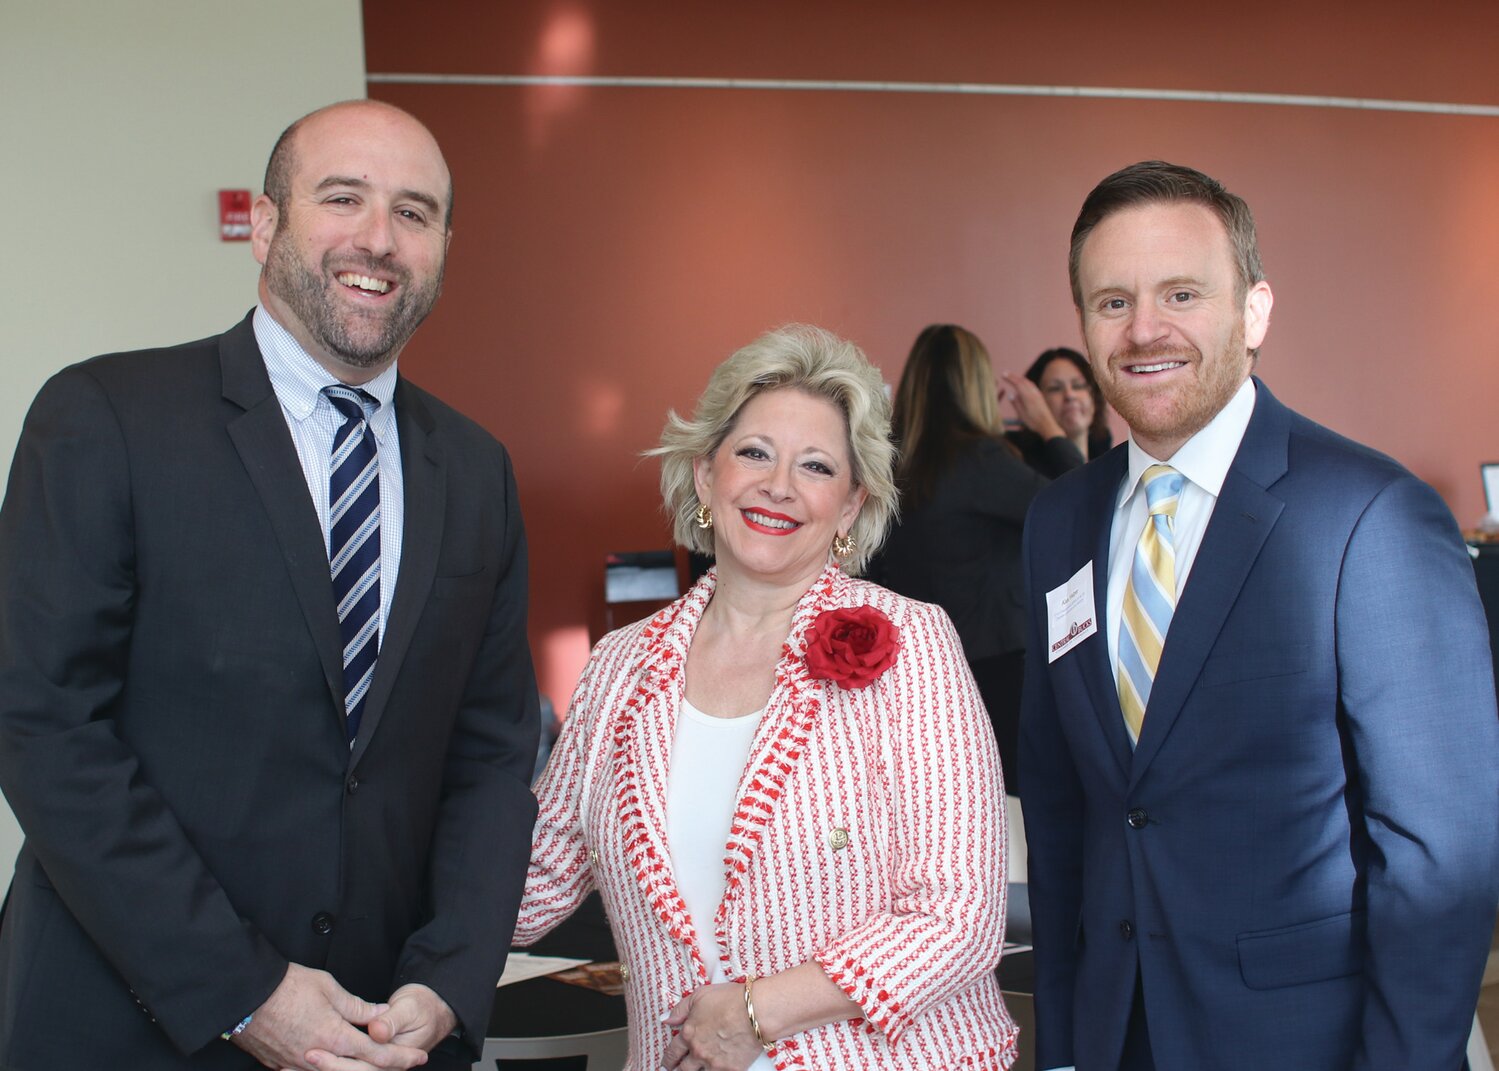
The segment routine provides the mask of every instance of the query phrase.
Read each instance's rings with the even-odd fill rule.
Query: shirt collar
[[[284,408],[298,421],[304,421],[313,413],[322,397],[322,388],[340,382],[310,356],[296,340],[261,303],[256,305],[252,325],[273,389]],[[379,407],[372,419],[372,425],[391,415],[394,390],[398,379],[397,362],[393,362],[376,377],[358,386],[377,400]]]
[[[1207,424],[1184,443],[1167,462],[1194,485],[1217,497],[1245,434],[1255,406],[1256,391],[1253,379],[1249,377],[1230,400]],[[1160,462],[1137,444],[1132,434],[1128,441],[1128,470],[1116,507],[1123,508],[1129,501],[1147,468]]]

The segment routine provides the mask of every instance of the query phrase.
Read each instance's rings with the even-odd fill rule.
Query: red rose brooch
[[[831,681],[846,689],[861,689],[866,687],[893,665],[899,648],[898,632],[885,613],[869,606],[827,610],[820,614],[807,631],[805,659],[810,677]]]

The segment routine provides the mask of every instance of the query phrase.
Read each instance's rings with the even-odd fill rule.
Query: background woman
[[[1034,361],[1025,374],[1026,380],[1036,385],[1063,438],[1047,437],[1030,426],[1009,432],[1008,437],[1020,450],[1027,464],[1049,478],[1054,479],[1085,461],[1101,455],[1112,445],[1112,436],[1107,417],[1108,411],[1087,359],[1075,350],[1060,347],[1046,350]],[[1006,374],[1012,391],[1019,386],[1014,376]]]
[[[725,1071],[773,1067],[772,1057],[813,1069],[1005,1068],[1013,1061],[1015,1033],[992,976],[1002,947],[1005,891],[1003,786],[979,698],[945,614],[851,577],[882,540],[895,504],[886,403],[878,374],[854,346],[814,327],[791,327],[763,336],[715,370],[691,420],[670,414],[660,447],[663,494],[679,543],[716,556],[716,566],[673,606],[601,640],[580,680],[564,730],[538,788],[541,810],[516,940],[528,943],[565,918],[593,887],[600,888],[625,965],[632,1067]]]
[[[901,520],[875,568],[875,578],[906,596],[942,606],[952,618],[985,703],[1001,755],[1006,783],[1013,787],[1025,642],[1024,589],[1020,560],[1024,516],[1034,496],[1048,481],[1027,465],[1004,436],[990,356],[977,336],[956,325],[931,325],[919,334],[903,371],[895,399],[894,432],[901,451],[896,474],[901,496]],[[1083,463],[1031,383],[1023,395],[1036,421],[1060,447],[1060,457]]]

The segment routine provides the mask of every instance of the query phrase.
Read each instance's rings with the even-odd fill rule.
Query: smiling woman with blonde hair
[[[943,612],[850,576],[880,544],[896,508],[887,402],[878,373],[853,345],[815,327],[793,326],[762,336],[716,368],[691,418],[669,415],[660,446],[663,499],[679,543],[714,555],[716,566],[686,595],[653,617],[605,636],[583,673],[553,759],[537,790],[542,807],[516,940],[529,944],[568,915],[592,889],[600,889],[625,965],[632,1068],[727,1071],[781,1067],[872,1069],[1008,1068],[1016,1034],[993,979],[1002,946],[1005,892],[1003,787],[991,734],[951,624]]]

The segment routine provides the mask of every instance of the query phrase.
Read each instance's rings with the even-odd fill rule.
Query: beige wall
[[[5,0],[0,8],[0,179],[6,210],[7,255],[0,257],[0,314],[5,348],[0,370],[0,464],[7,470],[26,407],[44,379],[56,369],[98,352],[190,340],[224,329],[254,303],[257,269],[246,243],[221,243],[217,236],[217,189],[259,187],[266,153],[287,122],[323,103],[365,95],[362,25],[359,0],[116,0]],[[7,881],[21,837],[8,809],[0,805],[0,880]]]

